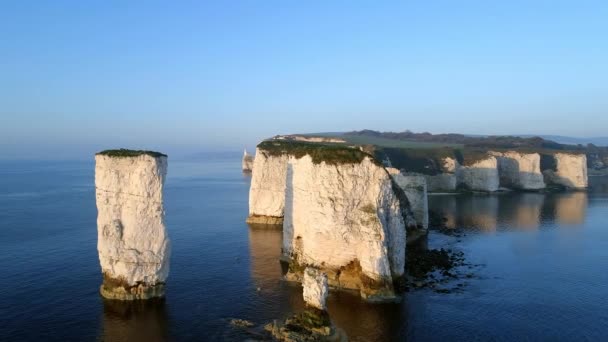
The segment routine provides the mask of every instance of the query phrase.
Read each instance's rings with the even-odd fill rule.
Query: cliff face
[[[555,170],[544,170],[543,173],[547,183],[555,184],[564,186],[568,188],[577,189],[583,189],[588,187],[587,160],[586,155],[582,154],[557,153],[554,155],[555,163]]]
[[[389,170],[390,173],[396,183],[404,192],[408,200],[410,208],[418,228],[423,230],[427,230],[429,225],[428,206],[427,185],[425,177],[421,175],[407,174],[403,174],[398,171],[393,173]]]
[[[541,169],[540,154],[536,153],[522,153],[510,151],[508,152],[491,152],[497,159],[501,185],[509,188],[527,190],[537,190],[545,188],[544,178]]]
[[[499,186],[499,176],[497,159],[493,156],[488,156],[488,157],[466,166],[461,166],[458,170],[458,183],[468,189],[475,191],[493,192],[498,190]]]
[[[104,297],[115,299],[144,299],[164,295],[164,284],[169,272],[170,242],[164,223],[163,188],[167,170],[167,156],[156,156],[145,155],[120,157],[97,154],[95,158],[96,162],[95,173],[96,201],[98,212],[97,224],[98,228],[98,246],[99,258],[104,278],[101,292]]]
[[[424,176],[426,180],[428,192],[452,192],[456,191],[457,185],[457,178],[456,173],[459,167],[458,162],[453,158],[448,157],[442,160],[443,164],[441,169],[445,172],[437,175],[426,175]]]
[[[270,224],[282,224],[284,213],[288,158],[287,155],[274,156],[263,150],[256,149],[256,156],[253,167],[251,185],[249,195],[249,216],[247,220],[248,223]]]
[[[407,205],[407,199],[400,199],[395,192],[393,182],[386,170],[367,157],[359,163],[348,163],[333,165],[323,162],[315,164],[309,154],[299,158],[287,155],[284,199],[283,248],[284,258],[291,260],[287,279],[301,281],[304,267],[313,266],[328,274],[328,283],[336,288],[358,289],[363,297],[373,299],[394,298],[393,279],[403,276],[405,263],[405,243],[406,231],[402,207]],[[256,165],[254,169],[254,175],[259,170]]]

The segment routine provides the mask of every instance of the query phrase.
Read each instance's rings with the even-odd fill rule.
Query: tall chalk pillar
[[[164,221],[163,188],[167,171],[167,156],[158,152],[123,150],[108,150],[96,154],[95,179],[97,210],[98,248],[99,258],[103,275],[103,283],[100,290],[102,296],[109,299],[126,300],[148,299],[156,297],[163,297],[165,293],[165,283],[169,272],[170,242]]]

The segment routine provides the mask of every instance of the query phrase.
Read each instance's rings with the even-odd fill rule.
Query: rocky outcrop
[[[303,297],[306,304],[311,307],[321,310],[326,310],[326,300],[329,292],[327,275],[314,268],[308,267],[304,270],[302,286],[303,286]]]
[[[246,222],[257,224],[268,224],[279,225],[283,223],[287,175],[288,155],[272,155],[267,151],[257,148],[252,173],[252,177],[249,195],[249,216]]]
[[[466,189],[474,191],[491,192],[497,191],[499,188],[499,180],[498,165],[496,157],[488,155],[487,157],[474,162],[468,165],[464,165],[458,168],[457,174],[458,184]]]
[[[543,171],[545,181],[549,184],[559,185],[571,189],[584,189],[588,187],[587,159],[585,154],[563,153],[556,153],[553,155],[554,161],[553,167]]]
[[[244,149],[244,154],[242,160],[242,170],[245,172],[251,172],[253,169],[254,160],[254,156],[248,154],[246,149],[245,151]]]
[[[287,162],[285,201],[285,217],[283,227],[283,256],[291,261],[287,279],[301,281],[303,268],[313,266],[328,274],[329,286],[359,290],[362,296],[371,300],[394,298],[393,280],[404,274],[406,226],[406,221],[413,225],[412,218],[407,216],[407,198],[394,183],[387,171],[369,155],[358,162],[348,162],[332,164],[324,162],[317,163],[307,154],[300,158],[289,156]]]
[[[545,188],[544,178],[541,169],[541,156],[537,153],[523,153],[512,151],[506,152],[491,152],[491,154],[497,158],[500,182],[501,186],[513,189],[528,190],[539,190]]]
[[[427,186],[426,179],[423,175],[413,174],[404,174],[395,169],[387,169],[396,183],[404,192],[408,200],[411,212],[416,223],[417,228],[421,230],[426,231],[429,225],[428,206]]]
[[[164,223],[163,187],[167,171],[167,156],[158,153],[142,151],[112,150],[102,152],[96,155],[95,177],[98,236],[98,252],[103,275],[102,295],[107,298],[124,300],[143,299],[163,296],[165,283],[169,272],[170,242]]]

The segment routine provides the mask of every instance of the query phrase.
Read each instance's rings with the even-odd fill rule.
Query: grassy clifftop
[[[323,143],[313,143],[297,141],[281,140],[269,140],[261,142],[257,147],[272,156],[288,155],[292,155],[299,159],[306,155],[311,156],[313,163],[318,164],[322,162],[333,165],[353,163],[359,163],[368,157],[375,163],[380,164],[373,156],[360,150],[356,147],[352,147],[341,144]]]
[[[96,155],[101,155],[113,157],[135,157],[143,155],[148,155],[156,158],[161,157],[167,157],[167,155],[159,152],[154,151],[142,150],[118,149],[109,149],[111,150],[106,150],[96,153]]]

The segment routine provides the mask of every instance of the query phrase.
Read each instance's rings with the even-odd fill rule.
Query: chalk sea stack
[[[254,223],[283,224],[283,260],[289,263],[286,279],[302,282],[304,268],[312,266],[327,274],[329,286],[334,288],[358,290],[362,297],[371,300],[388,300],[396,298],[393,283],[404,275],[406,239],[406,226],[416,226],[406,195],[387,171],[374,157],[356,148],[340,145],[280,140],[268,140],[258,144],[250,192],[250,215],[248,221]]]
[[[167,171],[167,156],[161,153],[149,151],[140,151],[120,149],[103,151],[96,154],[95,179],[96,194],[98,239],[98,251],[103,277],[103,283],[100,290],[102,296],[109,299],[126,300],[146,299],[165,296],[165,283],[169,272],[170,242],[164,221],[163,188]]]

